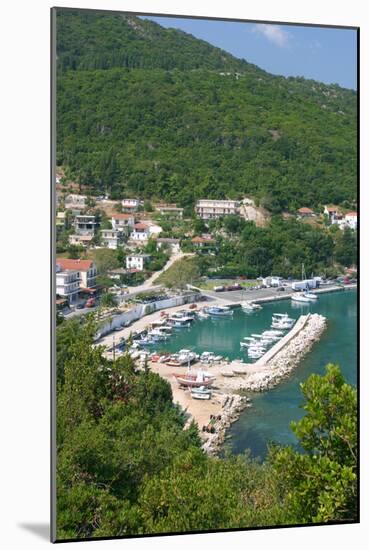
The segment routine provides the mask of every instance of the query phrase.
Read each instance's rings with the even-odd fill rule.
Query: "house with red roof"
[[[141,222],[139,223],[134,224],[133,229],[133,230],[130,235],[130,239],[140,242],[149,240],[150,234],[150,230],[148,225]]]
[[[204,236],[198,236],[194,237],[191,241],[195,248],[200,249],[206,249],[210,248],[215,245],[215,240],[210,236],[206,236],[202,235]]]
[[[57,268],[57,272],[77,272],[79,281],[79,290],[87,290],[92,289],[96,287],[96,283],[97,271],[96,266],[93,261],[89,260],[73,259],[61,258],[57,258],[56,261]]]
[[[314,211],[307,207],[300,207],[297,212],[299,217],[302,218],[306,218],[313,217],[314,215]]]
[[[135,223],[135,218],[133,214],[129,213],[116,213],[118,214],[113,214],[111,219],[112,229],[128,233],[134,225]]]

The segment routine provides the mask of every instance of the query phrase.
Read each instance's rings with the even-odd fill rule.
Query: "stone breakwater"
[[[225,379],[220,389],[223,393],[222,409],[219,420],[214,425],[216,433],[204,435],[203,449],[210,454],[216,455],[224,442],[227,428],[239,418],[241,412],[246,408],[252,406],[250,398],[246,396],[228,392],[261,392],[273,388],[289,375],[298,365],[301,360],[311,349],[314,343],[318,341],[326,327],[327,321],[324,316],[317,314],[310,314],[300,318],[296,326],[286,338],[286,343],[278,346],[276,353],[270,353],[270,359],[264,362],[260,361],[256,364],[250,365],[250,372],[247,372],[247,367],[243,370],[243,374]],[[237,374],[240,369],[236,369]]]
[[[221,414],[218,416],[221,418],[214,423],[215,433],[209,433],[203,434],[204,443],[202,447],[204,451],[208,453],[208,454],[217,455],[221,446],[224,442],[226,435],[226,431],[231,425],[235,421],[239,418],[241,412],[246,408],[251,407],[250,398],[245,396],[230,394],[223,395]]]
[[[319,341],[321,335],[325,329],[327,321],[324,316],[317,314],[313,314],[307,316],[304,320],[304,325],[294,337],[268,362],[264,365],[264,369],[247,377],[241,388],[247,391],[254,391],[258,392],[267,390],[274,387],[290,374],[298,365],[302,359],[311,349],[315,342]]]

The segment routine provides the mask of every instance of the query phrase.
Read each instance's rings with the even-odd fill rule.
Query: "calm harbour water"
[[[357,291],[350,291],[321,294],[317,303],[303,304],[295,304],[288,300],[265,304],[262,310],[251,314],[244,313],[240,308],[236,309],[232,318],[197,321],[191,328],[178,330],[165,344],[165,349],[172,352],[185,348],[198,352],[211,351],[232,359],[240,358],[248,362],[247,353],[241,350],[239,343],[246,336],[263,331],[270,327],[272,314],[286,312],[296,319],[302,314],[309,312],[318,312],[328,318],[328,325],[320,340],[288,379],[275,388],[262,394],[252,394],[253,407],[245,411],[229,431],[231,438],[228,444],[234,453],[239,453],[249,449],[252,456],[264,457],[267,449],[267,444],[272,441],[282,444],[296,444],[296,439],[289,426],[292,420],[298,420],[304,414],[301,408],[302,400],[299,384],[312,373],[324,373],[324,367],[328,362],[338,363],[347,381],[356,385],[357,375]]]

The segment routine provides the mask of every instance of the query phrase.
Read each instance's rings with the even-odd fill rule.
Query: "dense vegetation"
[[[187,252],[197,252],[196,256],[178,261],[160,276],[159,282],[171,287],[185,288],[186,284],[195,284],[201,277],[208,276],[215,277],[244,276],[251,278],[273,274],[278,276],[300,278],[303,263],[307,277],[312,274],[332,277],[342,273],[345,268],[357,264],[357,233],[349,228],[342,231],[335,226],[326,227],[316,224],[304,223],[293,218],[285,220],[278,216],[273,216],[268,227],[257,227],[254,223],[235,216],[229,216],[208,223],[216,243],[208,248],[196,250],[190,239],[177,231],[177,236],[181,237],[181,249]],[[202,221],[194,220],[193,227],[201,228]]]
[[[198,198],[240,197],[251,194],[273,212],[307,206],[315,207],[328,202],[353,204],[356,199],[356,93],[333,85],[328,86],[301,78],[276,77],[180,31],[163,29],[159,25],[131,16],[87,13],[79,11],[59,10],[57,43],[58,57],[57,109],[58,115],[57,162],[65,167],[67,177],[86,183],[94,193],[109,192],[114,199],[126,194],[165,199],[187,207]]]
[[[246,456],[218,458],[210,458],[202,452],[196,426],[192,424],[184,430],[185,419],[183,413],[172,404],[172,396],[169,384],[147,368],[139,371],[127,354],[114,362],[102,357],[102,348],[92,346],[95,329],[93,319],[82,322],[77,320],[67,321],[58,326],[57,349],[58,379],[57,406],[57,441],[58,451],[57,474],[57,539],[62,539],[229,528],[356,520],[356,469],[357,465],[356,418],[356,391],[345,383],[337,366],[329,365],[325,376],[312,375],[302,387],[305,403],[306,416],[293,427],[304,453],[288,448],[272,447],[264,464],[257,463]]]

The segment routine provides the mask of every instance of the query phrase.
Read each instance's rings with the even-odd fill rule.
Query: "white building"
[[[134,212],[138,210],[139,206],[143,204],[143,202],[138,199],[132,198],[126,198],[121,201],[123,211],[128,212]]]
[[[122,242],[122,231],[119,231],[115,229],[104,229],[100,231],[101,237],[101,241],[104,246],[111,249],[117,249],[118,247]]]
[[[144,254],[134,254],[126,257],[126,268],[129,270],[135,269],[133,270],[143,271],[144,269],[144,265],[148,262],[151,257],[150,255]]]
[[[148,240],[150,236],[150,231],[149,226],[143,223],[138,223],[133,226],[133,230],[130,235],[130,239],[140,242]]]
[[[94,235],[96,226],[95,216],[91,215],[76,215],[74,221],[74,225],[75,231],[77,235]]]
[[[357,212],[353,211],[349,212],[345,215],[345,221],[346,225],[355,230],[357,229]]]
[[[131,214],[124,213],[120,214],[114,214],[112,217],[111,221],[112,225],[112,229],[124,232],[128,234],[128,233],[134,225],[135,223],[135,219],[133,215]]]
[[[326,214],[327,215],[330,222],[331,223],[340,225],[339,223],[343,218],[343,217],[338,207],[326,205],[324,208],[324,214]]]
[[[70,304],[76,302],[80,288],[80,275],[78,271],[71,270],[67,270],[63,271],[61,266],[57,264],[56,269],[56,294],[67,299]]]
[[[56,261],[57,265],[60,271],[75,271],[79,273],[79,290],[92,288],[96,286],[96,282],[97,270],[95,264],[90,260],[71,259],[61,258],[57,258]]]
[[[239,215],[239,202],[234,200],[212,200],[204,199],[197,201],[195,209],[197,216],[203,219],[212,219],[217,218],[228,215]]]
[[[277,287],[281,286],[282,282],[282,278],[278,276],[270,276],[262,279],[262,284],[268,287]]]

